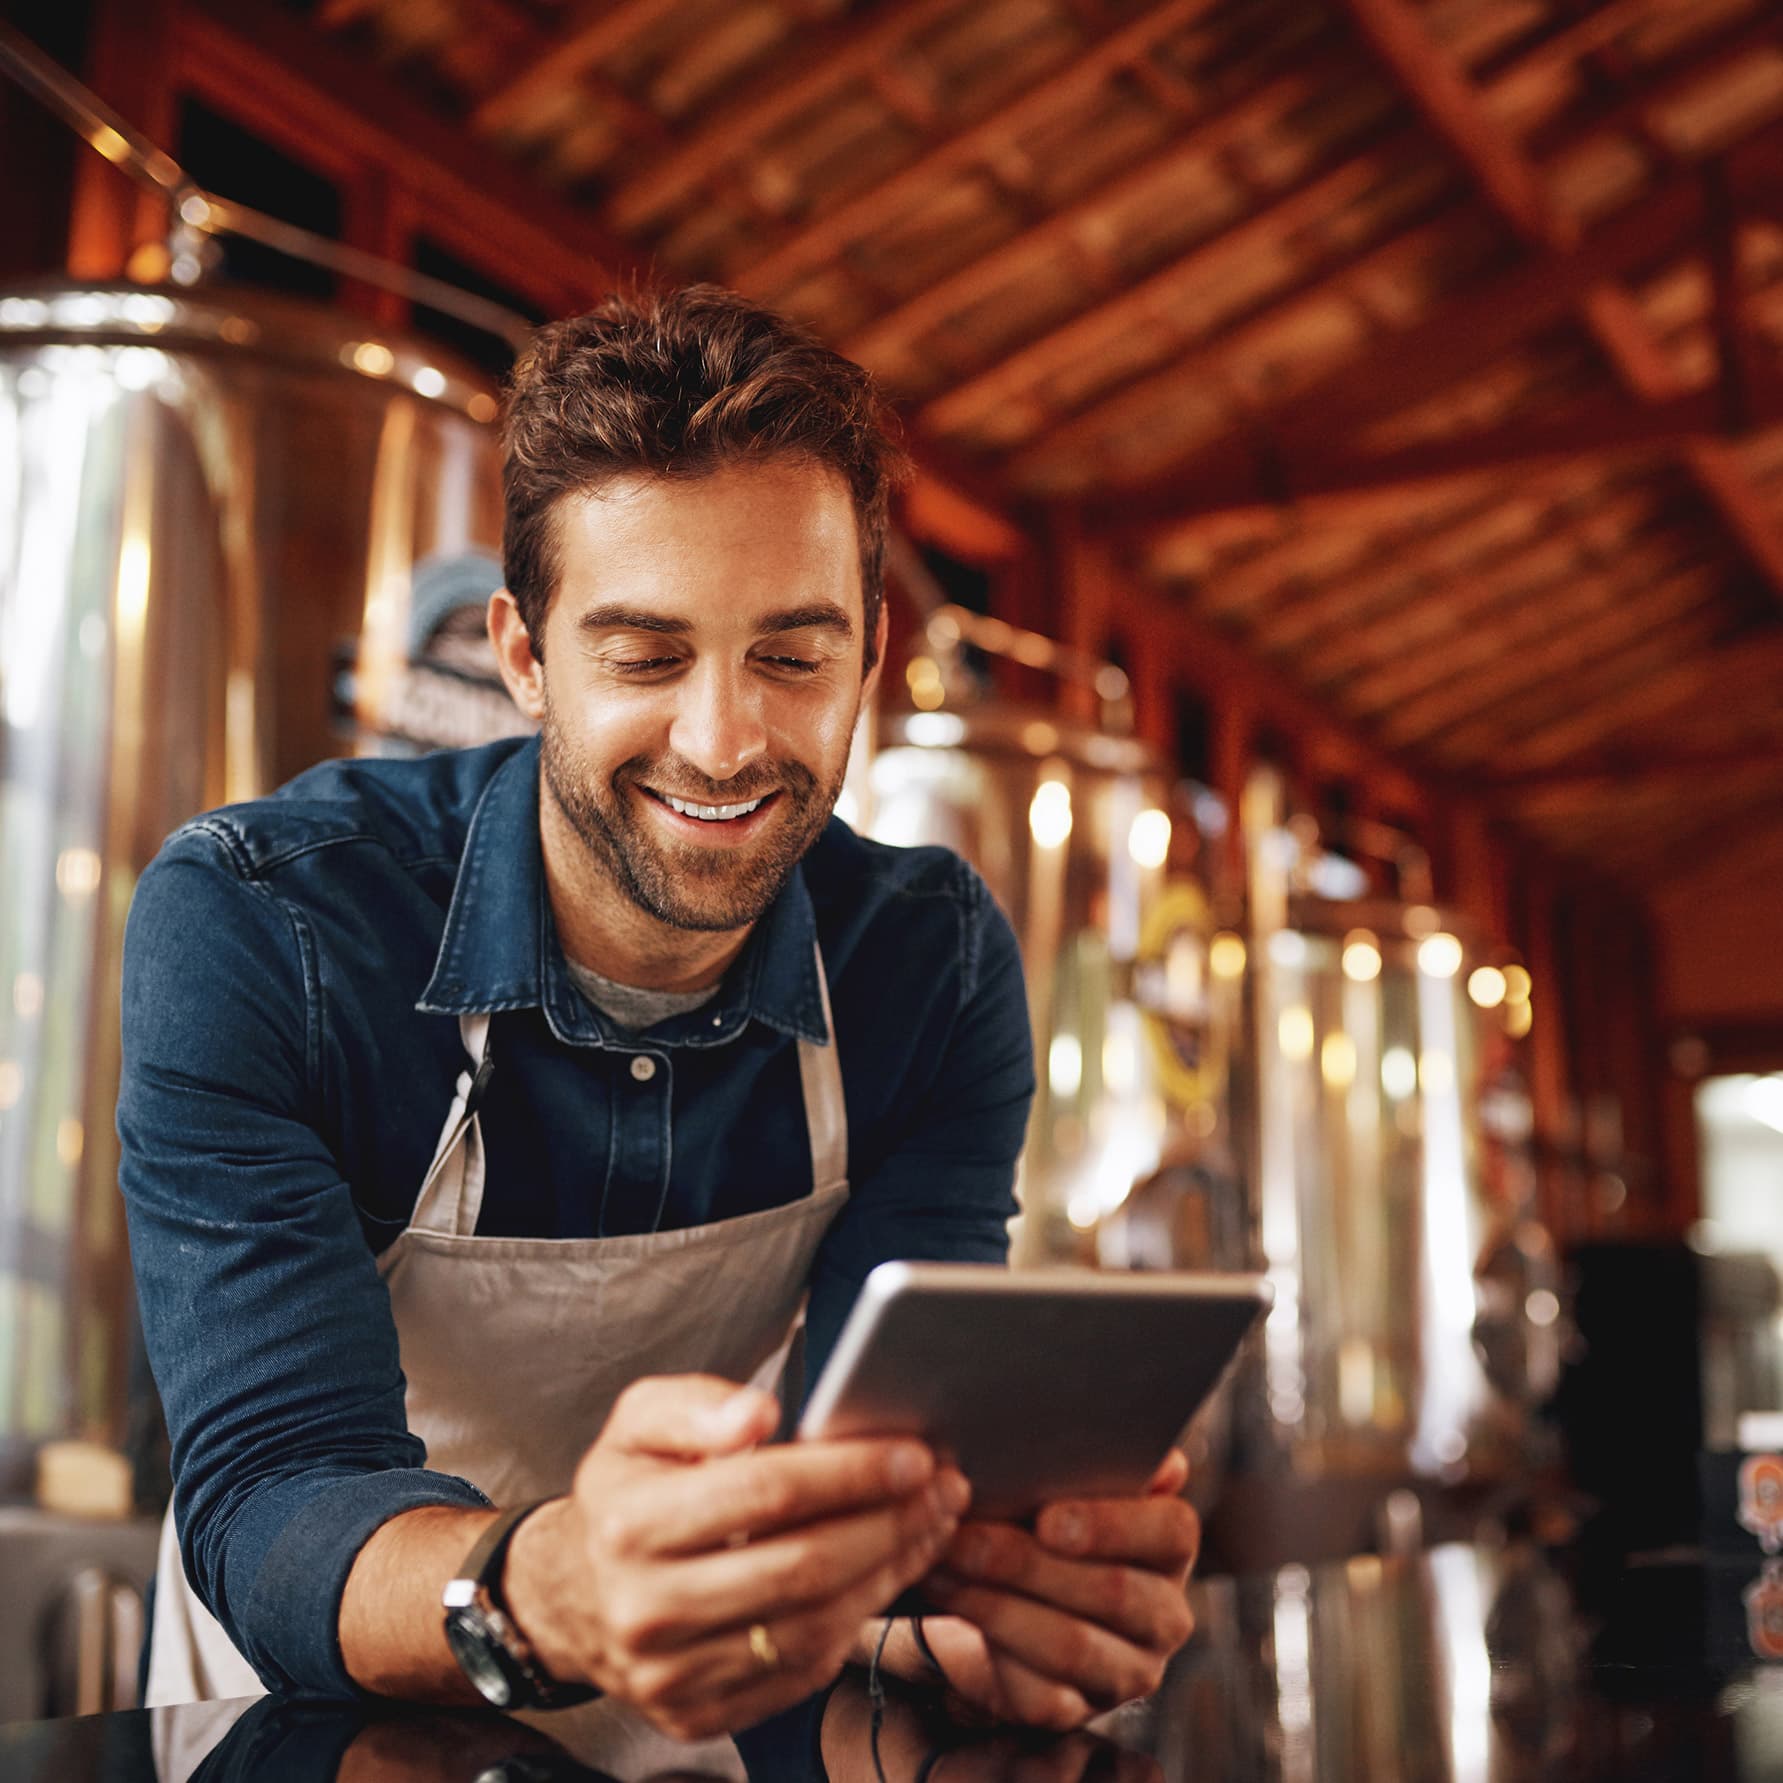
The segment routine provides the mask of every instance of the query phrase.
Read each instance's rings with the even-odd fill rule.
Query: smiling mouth
[[[738,821],[753,814],[776,796],[771,792],[743,802],[715,805],[702,803],[659,792],[645,786],[644,791],[651,797],[680,815],[710,824],[720,824]]]

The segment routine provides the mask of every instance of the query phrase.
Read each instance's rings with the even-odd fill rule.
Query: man
[[[887,495],[899,463],[866,374],[783,321],[721,291],[621,300],[543,331],[516,371],[504,428],[505,577],[487,617],[504,680],[540,738],[416,761],[327,763],[266,800],[201,817],[174,836],[140,882],[125,945],[123,1177],[147,1341],[170,1421],[176,1488],[154,1614],[151,1701],[279,1689],[554,1705],[598,1689],[682,1738],[745,1727],[825,1687],[852,1660],[946,1683],[970,1709],[1056,1728],[1150,1688],[1189,1629],[1182,1591],[1196,1536],[1175,1460],[1142,1501],[1051,1507],[1033,1532],[969,1521],[967,1484],[910,1441],[772,1445],[780,1364],[803,1303],[814,1375],[869,1268],[894,1256],[1000,1261],[1033,1073],[1015,940],[976,876],[946,851],[882,849],[830,821],[857,717],[878,676]],[[892,1629],[875,1616],[918,1579],[949,1613]]]

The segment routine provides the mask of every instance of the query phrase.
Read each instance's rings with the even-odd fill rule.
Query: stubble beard
[[[724,932],[748,927],[768,909],[798,863],[821,835],[841,791],[847,764],[824,786],[806,765],[788,759],[717,787],[680,761],[636,757],[618,767],[604,784],[588,769],[557,724],[548,697],[541,722],[541,766],[548,789],[597,868],[646,914],[669,926],[687,931]],[[647,832],[648,817],[638,811],[634,789],[644,785],[704,804],[741,803],[770,789],[778,793],[771,826],[755,846],[737,850],[665,843]]]

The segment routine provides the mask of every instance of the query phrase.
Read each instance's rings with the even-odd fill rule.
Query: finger
[[[1193,1507],[1179,1497],[1160,1497],[1062,1502],[1044,1508],[1035,1526],[1038,1539],[1051,1550],[1070,1557],[1114,1561],[1185,1577],[1199,1549],[1200,1521]]]
[[[1046,1677],[1073,1686],[1091,1702],[1106,1707],[1150,1694],[1161,1681],[1165,1656],[1143,1648],[1097,1624],[1042,1603],[992,1587],[969,1584],[942,1573],[929,1578],[924,1587],[950,1614],[961,1615],[978,1626],[992,1644]]]
[[[797,1443],[716,1458],[699,1467],[652,1478],[591,1507],[598,1536],[619,1554],[637,1557],[670,1557],[703,1553],[856,1511],[892,1504],[921,1492],[935,1477],[934,1456],[920,1443],[903,1439]],[[963,1502],[964,1478],[952,1472],[951,1503]]]
[[[950,1544],[944,1562],[949,1570],[971,1583],[996,1586],[1046,1603],[1109,1629],[1143,1647],[1165,1654],[1185,1643],[1193,1626],[1182,1584],[1173,1576],[1127,1565],[1067,1559],[1051,1553],[1024,1531],[1002,1524],[974,1523],[966,1525]]]
[[[1096,1711],[1087,1698],[1075,1686],[1044,1675],[1006,1652],[993,1652],[992,1667],[996,1700],[993,1710],[1000,1721],[1051,1732],[1068,1732],[1082,1726]]]
[[[776,1659],[770,1677],[793,1685],[783,1701],[796,1701],[831,1682],[844,1666],[854,1633],[863,1621],[927,1571],[940,1553],[940,1542],[918,1544],[817,1606],[782,1615],[757,1615]],[[648,1655],[630,1665],[624,1693],[648,1713],[660,1709],[677,1713],[737,1696],[752,1697],[763,1687],[764,1670],[748,1627],[732,1626],[660,1655]]]
[[[623,1591],[607,1608],[621,1638],[635,1651],[662,1651],[686,1644],[710,1631],[824,1604],[890,1566],[916,1566],[919,1549],[934,1563],[957,1527],[957,1511],[942,1479],[907,1500],[812,1524],[736,1548],[721,1548],[651,1567],[648,1608],[630,1616]]]
[[[766,1440],[777,1428],[781,1409],[771,1394],[710,1375],[649,1376],[630,1385],[618,1398],[597,1441],[598,1446],[663,1457],[693,1459],[735,1451]]]
[[[1145,1496],[1178,1495],[1188,1480],[1190,1467],[1187,1455],[1180,1449],[1172,1448],[1161,1463],[1145,1489]]]

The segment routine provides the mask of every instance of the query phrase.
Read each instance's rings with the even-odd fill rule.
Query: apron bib
[[[473,1069],[463,1072],[410,1223],[379,1258],[399,1339],[409,1428],[425,1443],[427,1467],[469,1480],[500,1506],[564,1493],[622,1390],[643,1376],[700,1372],[775,1389],[802,1321],[806,1286],[817,1247],[848,1195],[846,1114],[821,953],[817,972],[830,1045],[797,1044],[813,1169],[813,1190],[807,1198],[750,1215],[668,1232],[573,1240],[479,1237],[474,1233],[485,1187],[485,1156],[475,1102],[487,1076],[488,1015],[465,1016],[459,1026]],[[265,1686],[185,1580],[171,1505],[161,1533],[145,1707],[263,1694]],[[579,1710],[540,1720],[555,1736]]]

